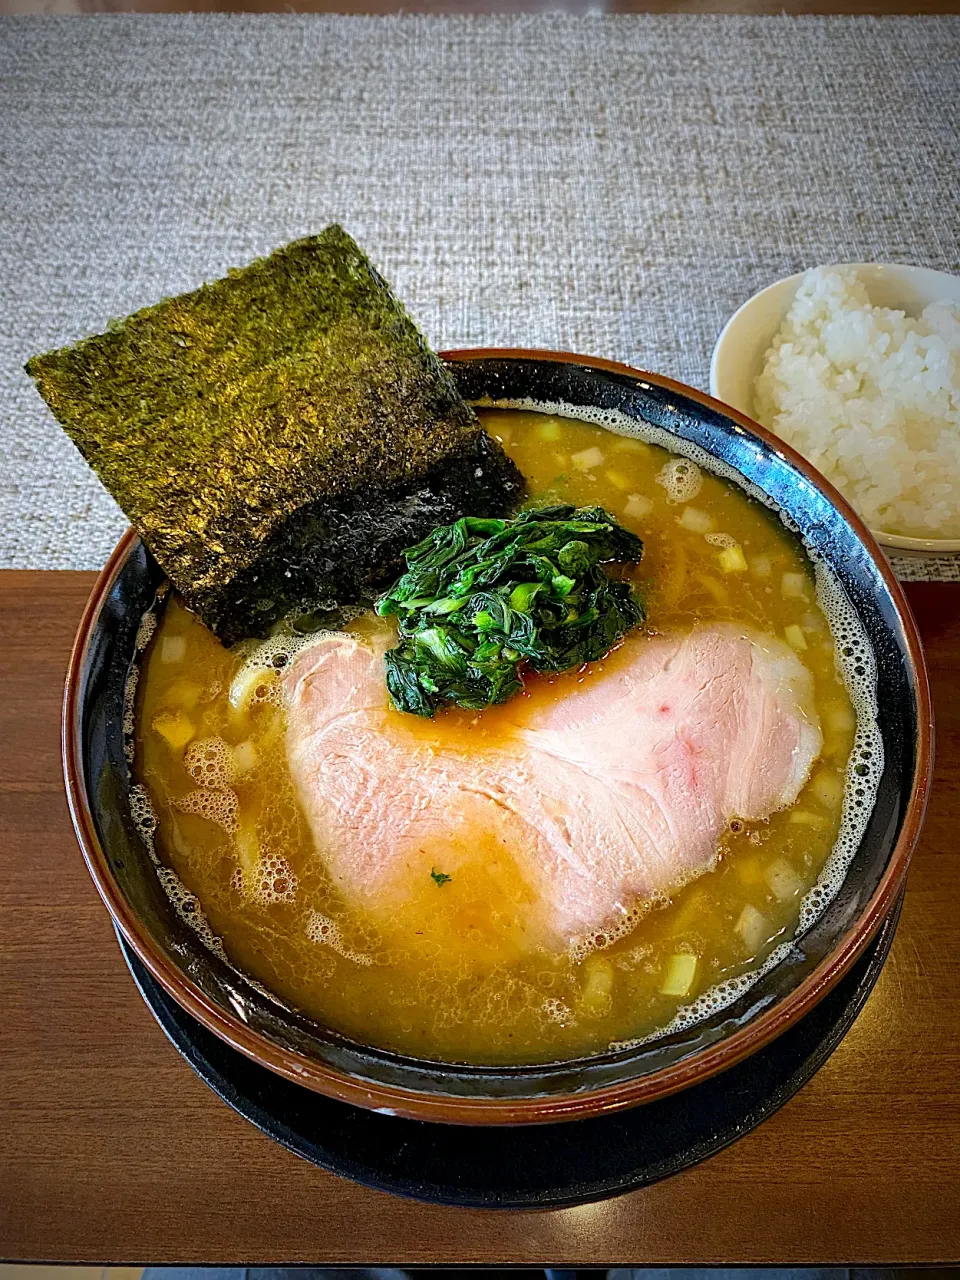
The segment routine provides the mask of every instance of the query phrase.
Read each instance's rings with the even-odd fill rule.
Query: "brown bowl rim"
[[[564,352],[519,348],[480,348],[443,351],[440,358],[453,364],[490,360],[529,360],[576,364],[628,377],[681,395],[725,416],[775,448],[832,502],[857,533],[879,569],[899,615],[915,677],[918,722],[917,767],[900,834],[883,875],[868,904],[836,946],[791,993],[722,1040],[652,1074],[582,1092],[518,1099],[473,1098],[423,1093],[355,1077],[276,1044],[221,1008],[168,960],[125,900],[99,841],[87,799],[80,745],[79,685],[95,621],[137,535],[132,527],[124,534],[97,579],[82,615],[67,669],[62,716],[63,768],[70,816],[90,875],[122,936],[165,991],[203,1025],[235,1049],[288,1080],[337,1100],[411,1119],[474,1125],[505,1125],[547,1123],[602,1115],[667,1096],[728,1069],[763,1047],[809,1011],[842,979],[866,948],[891,909],[906,877],[909,861],[918,838],[929,793],[933,756],[933,721],[929,679],[917,627],[905,595],[876,540],[839,492],[790,446],[740,412],[676,380],[610,360]]]

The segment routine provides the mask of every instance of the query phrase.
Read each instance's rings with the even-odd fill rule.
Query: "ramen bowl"
[[[547,1123],[607,1113],[677,1092],[746,1059],[804,1016],[847,972],[883,924],[901,891],[922,820],[932,765],[932,721],[928,682],[917,632],[904,596],[872,536],[835,490],[803,459],[740,413],[674,381],[602,360],[538,351],[480,350],[445,354],[465,399],[479,406],[523,407],[576,416],[618,415],[669,437],[675,452],[706,461],[776,510],[841,589],[875,660],[878,726],[883,745],[876,796],[842,882],[824,910],[787,947],[783,957],[734,998],[687,1027],[628,1048],[534,1066],[476,1066],[414,1058],[356,1042],[286,1007],[230,965],[164,892],[141,815],[131,811],[130,737],[135,673],[151,628],[143,621],[163,605],[164,574],[134,532],[127,532],[101,574],[82,619],[68,670],[63,716],[64,773],[73,822],[91,875],[118,929],[156,980],[191,1015],[235,1049],[297,1084],[349,1103],[408,1118],[460,1124],[491,1125]]]

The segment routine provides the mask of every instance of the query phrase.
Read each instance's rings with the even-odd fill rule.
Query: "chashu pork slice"
[[[633,635],[602,669],[581,682],[559,683],[566,696],[519,698],[474,720],[480,731],[464,731],[464,712],[427,723],[389,708],[382,659],[388,638],[364,641],[347,634],[326,635],[300,653],[285,677],[288,762],[321,855],[340,893],[354,906],[394,915],[407,898],[421,893],[435,867],[452,876],[471,859],[511,858],[525,887],[527,943],[557,949],[622,922],[636,902],[663,895],[714,866],[721,833],[733,817],[756,821],[796,800],[822,745],[810,675],[793,651],[773,637],[729,623],[661,636]]]

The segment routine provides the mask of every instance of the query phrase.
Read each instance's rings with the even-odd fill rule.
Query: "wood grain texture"
[[[900,928],[881,980],[849,1035],[819,1074],[780,1112],[719,1156],[665,1183],[597,1205],[555,1212],[504,1214],[423,1206],[362,1189],[317,1170],[270,1141],[221,1103],[176,1055],[132,986],[106,914],[86,873],[69,824],[59,772],[59,708],[65,659],[93,574],[5,572],[0,577],[0,1032],[0,1258],[105,1263],[524,1263],[530,1265],[954,1262],[960,1260],[960,858],[957,840],[960,738],[960,585],[914,584],[908,589],[928,648],[938,722],[938,761],[929,816],[911,872]]]

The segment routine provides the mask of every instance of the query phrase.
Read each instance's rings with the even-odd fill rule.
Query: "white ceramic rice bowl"
[[[737,310],[725,325],[714,348],[710,372],[710,395],[749,416],[754,416],[754,384],[763,367],[764,357],[786,317],[804,274],[800,272],[778,281],[754,295]],[[938,301],[960,303],[960,276],[928,268],[896,264],[846,263],[825,265],[855,267],[874,305],[906,311],[908,315],[916,316],[929,304]],[[872,532],[887,552],[902,556],[935,556],[960,554],[960,539],[927,539],[900,535],[874,528]]]

